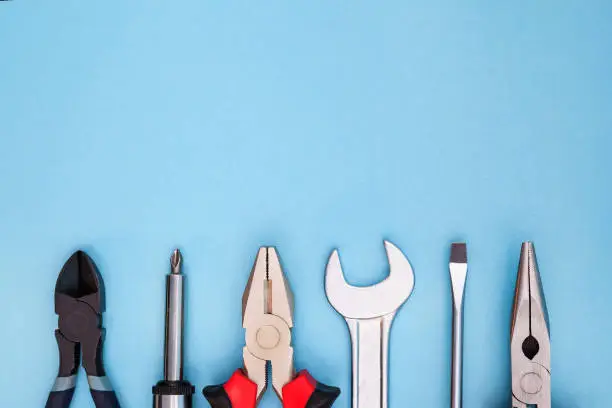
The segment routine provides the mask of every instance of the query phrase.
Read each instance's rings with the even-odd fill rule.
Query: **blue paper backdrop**
[[[318,380],[344,389],[336,407],[350,407],[350,344],[344,321],[328,304],[323,289],[324,265],[331,250],[338,246],[350,282],[368,285],[386,276],[382,238],[393,240],[409,257],[416,275],[415,291],[392,325],[389,407],[446,407],[449,399],[451,302],[447,264],[450,241],[468,240],[470,265],[465,306],[465,407],[509,407],[509,324],[520,242],[535,240],[551,320],[553,401],[556,408],[610,407],[611,249],[612,3],[608,1],[428,2],[309,1],[297,2],[25,1],[0,2],[0,282],[2,407],[42,408],[58,367],[52,290],[59,270],[72,251],[83,247],[98,263],[107,287],[105,362],[124,408],[151,406],[151,386],[161,378],[165,279],[171,249],[178,244],[184,252],[187,280],[186,377],[198,386],[195,407],[208,407],[199,391],[203,385],[223,382],[242,361],[241,297],[258,245],[277,244],[295,296],[294,348],[297,368],[308,368]],[[82,371],[73,407],[93,407]],[[267,393],[261,407],[279,407],[274,393]]]

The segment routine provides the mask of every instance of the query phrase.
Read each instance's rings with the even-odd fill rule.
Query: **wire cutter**
[[[517,278],[512,318],[511,333],[512,407],[517,408],[535,407],[540,408],[551,408],[550,355],[550,342],[548,316],[534,249],[532,242],[524,242],[522,246]]]
[[[268,385],[267,364],[271,365],[272,387],[281,401],[284,408],[327,408],[331,406],[340,393],[339,389],[316,382],[306,370],[295,373],[293,362],[293,349],[291,345],[291,330],[293,326],[293,296],[283,273],[277,252],[274,247],[260,247],[253,268],[243,295],[242,310],[242,318],[246,345],[243,349],[243,369],[237,369],[225,384],[205,387],[202,392],[213,408],[255,408]]]
[[[104,307],[103,283],[93,260],[84,251],[77,251],[67,261],[60,272],[55,289],[55,311],[59,316],[58,328],[55,332],[59,350],[59,372],[46,404],[46,408],[69,408],[74,392],[79,365],[82,356],[82,364],[86,372],[92,398],[97,408],[120,408],[118,400],[103,367],[102,350],[104,330],[101,326]]]

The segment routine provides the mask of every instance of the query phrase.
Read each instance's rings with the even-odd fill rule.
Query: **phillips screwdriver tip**
[[[181,272],[182,259],[182,255],[179,249],[178,248],[174,250],[170,259],[171,269],[171,274],[180,274]]]

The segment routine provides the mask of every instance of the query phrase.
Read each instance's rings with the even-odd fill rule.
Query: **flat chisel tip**
[[[450,263],[467,263],[467,250],[466,243],[452,243],[451,248]]]
[[[174,250],[170,259],[171,269],[171,274],[180,274],[181,272],[182,259],[182,255],[179,249],[178,248]]]

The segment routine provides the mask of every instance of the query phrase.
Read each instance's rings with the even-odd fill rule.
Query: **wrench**
[[[377,284],[366,287],[356,287],[348,284],[345,280],[337,250],[333,251],[328,261],[325,279],[325,287],[327,298],[336,311],[345,318],[350,332],[352,347],[352,408],[387,408],[388,370],[388,354],[389,332],[395,314],[399,308],[409,298],[414,286],[414,275],[410,264],[404,255],[395,245],[388,241],[384,241],[390,272],[387,278]]]

